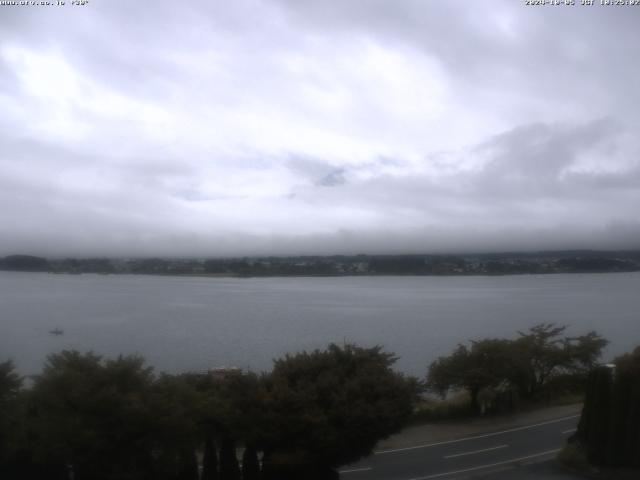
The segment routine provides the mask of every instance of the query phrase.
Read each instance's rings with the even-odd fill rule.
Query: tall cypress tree
[[[630,354],[623,355],[615,360],[616,368],[600,367],[593,369],[589,376],[584,406],[576,437],[585,447],[589,461],[594,464],[615,467],[640,467],[640,346]]]
[[[609,437],[609,432],[611,421],[612,374],[611,370],[607,368],[602,367],[596,369],[592,372],[593,378],[591,384],[591,391],[587,393],[592,396],[591,409],[587,434],[588,456],[590,461],[596,464],[602,464],[606,463],[606,454]]]
[[[205,438],[205,446],[203,460],[202,480],[219,480],[218,469],[218,461],[214,436],[208,431]]]
[[[609,465],[635,467],[640,466],[640,347],[637,347],[632,353],[621,356],[616,359],[615,392],[613,410],[616,420],[613,424],[611,433],[613,446],[610,450]]]
[[[624,465],[628,441],[627,435],[629,428],[628,421],[629,409],[631,400],[630,395],[630,386],[628,376],[624,375],[624,372],[619,372],[614,379],[612,389],[612,396],[610,420],[608,435],[606,446],[605,464],[613,466]]]
[[[256,448],[252,446],[247,446],[244,451],[243,455],[242,466],[242,476],[243,480],[260,480],[260,471],[258,457]]]
[[[220,480],[240,480],[240,471],[236,454],[236,445],[234,440],[228,436],[223,437],[220,453]]]
[[[197,462],[197,458],[194,451],[190,449],[186,449],[180,453],[179,462],[180,468],[178,476],[178,480],[199,480],[198,466]]]

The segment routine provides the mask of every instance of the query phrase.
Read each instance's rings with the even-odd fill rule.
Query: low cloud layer
[[[53,255],[238,255],[251,254],[431,252],[561,248],[640,248],[640,89],[640,65],[635,58],[640,40],[639,9],[598,6],[533,8],[509,0],[428,2],[418,1],[347,0],[322,2],[299,0],[209,2],[96,0],[83,7],[0,6],[0,255],[19,252]]]

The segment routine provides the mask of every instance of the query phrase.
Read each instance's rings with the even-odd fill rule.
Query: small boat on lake
[[[52,329],[54,330],[49,331],[49,333],[56,336],[63,335],[64,333],[64,331],[58,328]]]

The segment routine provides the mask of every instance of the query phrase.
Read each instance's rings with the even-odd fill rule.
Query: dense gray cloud
[[[266,253],[396,252],[563,248],[640,248],[640,121],[640,63],[633,61],[640,41],[640,9],[631,7],[530,7],[508,0],[442,2],[363,0],[317,1],[293,0],[210,2],[94,0],[84,7],[1,6],[0,19],[0,254],[24,252],[58,255],[224,255]]]

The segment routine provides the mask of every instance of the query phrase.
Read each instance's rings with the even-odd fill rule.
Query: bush
[[[443,400],[430,398],[426,398],[417,404],[411,417],[409,423],[415,425],[440,421],[467,418],[474,414],[470,408],[468,395],[465,391]]]
[[[548,401],[552,399],[556,399],[562,397],[578,395],[583,395],[586,389],[586,376],[582,373],[563,373],[549,379],[547,383],[541,392],[540,398]]]
[[[568,468],[579,472],[586,473],[592,471],[592,468],[588,461],[587,456],[583,449],[578,444],[574,443],[565,446],[560,452],[557,457],[558,461]]]
[[[411,415],[417,392],[417,382],[406,378],[390,369],[396,358],[379,347],[366,349],[351,345],[330,345],[326,351],[302,352],[276,361],[272,373],[266,380],[266,392],[264,434],[261,442],[267,463],[294,465],[301,471],[328,469],[356,461],[371,452],[378,441],[402,429]]]

